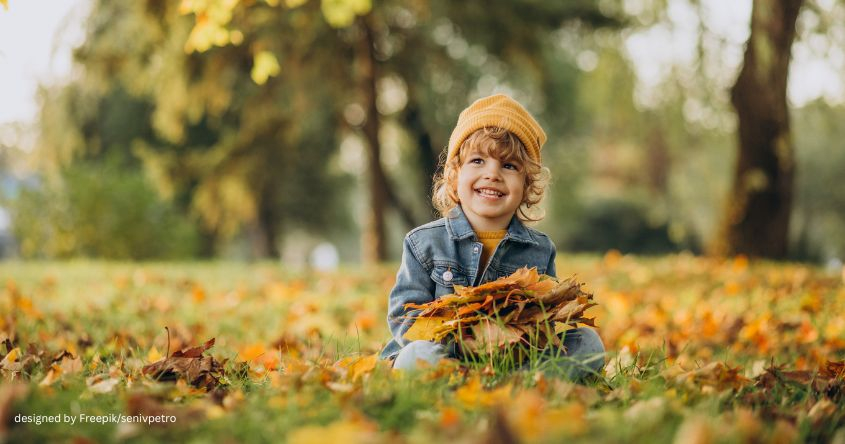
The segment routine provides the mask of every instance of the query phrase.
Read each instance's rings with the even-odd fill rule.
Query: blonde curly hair
[[[541,220],[544,216],[544,212],[538,205],[542,199],[550,178],[550,171],[539,162],[530,157],[524,145],[517,136],[508,130],[496,127],[485,127],[472,133],[459,147],[457,154],[447,159],[446,149],[441,156],[440,165],[442,169],[435,175],[432,193],[432,204],[443,218],[460,203],[457,193],[457,181],[460,168],[470,153],[480,152],[503,161],[514,161],[522,164],[526,175],[522,202],[516,212],[518,218],[525,223]]]

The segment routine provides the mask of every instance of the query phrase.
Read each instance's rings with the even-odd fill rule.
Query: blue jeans
[[[554,353],[554,349],[543,352],[543,367],[548,373],[557,374],[573,380],[580,380],[591,374],[600,373],[604,366],[604,357],[605,349],[602,341],[598,334],[592,328],[582,327],[566,331],[563,342],[567,353]],[[393,367],[397,369],[408,370],[417,369],[419,359],[432,366],[442,359],[454,358],[444,345],[428,341],[418,340],[410,343],[401,349],[394,362]]]

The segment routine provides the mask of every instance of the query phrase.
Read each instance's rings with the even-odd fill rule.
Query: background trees
[[[738,118],[738,158],[723,233],[716,241],[716,252],[723,254],[743,253],[758,256],[781,258],[787,254],[789,223],[792,209],[795,167],[794,152],[787,98],[787,82],[796,22],[804,0],[784,0],[772,2],[753,1],[750,35],[746,46],[742,69],[731,91],[731,101]]]
[[[184,225],[178,238],[169,238],[181,255],[270,257],[324,240],[337,244],[344,259],[382,260],[396,256],[398,240],[407,229],[435,217],[427,199],[438,158],[459,111],[474,98],[497,91],[511,93],[536,115],[551,137],[542,155],[555,176],[546,202],[547,218],[539,225],[564,249],[658,252],[688,249],[701,252],[707,243],[720,253],[823,258],[843,254],[842,244],[822,245],[834,236],[836,221],[842,217],[823,174],[802,176],[802,168],[825,171],[818,147],[836,142],[834,125],[823,123],[842,110],[834,103],[791,108],[795,119],[793,169],[769,171],[766,177],[783,179],[777,193],[756,193],[760,169],[791,162],[774,162],[776,140],[790,140],[786,89],[791,30],[798,21],[797,44],[821,37],[838,49],[836,19],[842,5],[784,4],[784,14],[763,14],[755,7],[744,64],[741,55],[745,36],[725,35],[708,2],[642,2],[613,6],[600,2],[508,2],[492,8],[482,2],[252,1],[189,1],[178,4],[149,0],[132,4],[94,3],[84,44],[74,53],[81,72],[70,84],[45,87],[37,153],[38,177],[17,194],[14,216],[20,239],[59,229],[36,226],[67,224],[65,215],[37,203],[39,198],[65,208],[80,208],[69,198],[74,179],[104,169],[97,181],[119,201],[154,202],[153,216],[130,217],[111,233],[132,232],[130,220],[141,220],[138,239],[167,237],[149,234],[157,228]],[[658,52],[662,41],[677,59],[660,73],[647,73],[649,52]],[[116,256],[76,240],[64,255]],[[167,256],[171,253],[141,253],[138,247],[120,247],[130,257]],[[53,256],[45,246],[19,250],[25,255]],[[104,215],[91,215],[94,232],[106,232]],[[769,156],[752,163],[750,145]],[[778,205],[755,203],[769,195]],[[139,181],[135,188],[119,186],[130,179]],[[636,48],[639,41],[650,41],[644,52]],[[741,151],[733,144],[737,133],[743,142]],[[763,139],[751,133],[766,128]],[[735,156],[738,167],[730,185]],[[106,213],[115,205],[99,205]]]

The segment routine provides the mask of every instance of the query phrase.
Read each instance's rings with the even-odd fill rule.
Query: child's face
[[[525,184],[525,171],[523,165],[514,160],[504,160],[480,151],[474,151],[465,156],[458,174],[457,193],[462,208],[473,228],[478,231],[493,231],[506,229],[512,217],[522,202]]]

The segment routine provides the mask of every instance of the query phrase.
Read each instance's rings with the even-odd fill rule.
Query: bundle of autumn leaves
[[[562,347],[560,336],[556,332],[579,323],[595,327],[593,318],[584,317],[585,311],[595,305],[592,294],[584,292],[574,277],[562,280],[538,273],[536,268],[523,267],[509,276],[475,287],[454,286],[454,293],[424,304],[406,304],[404,308],[422,310],[417,313],[410,312],[407,316],[412,316],[417,319],[403,337],[408,340],[455,341],[464,353],[479,353],[505,349],[520,344],[543,349],[550,343],[557,347]]]

